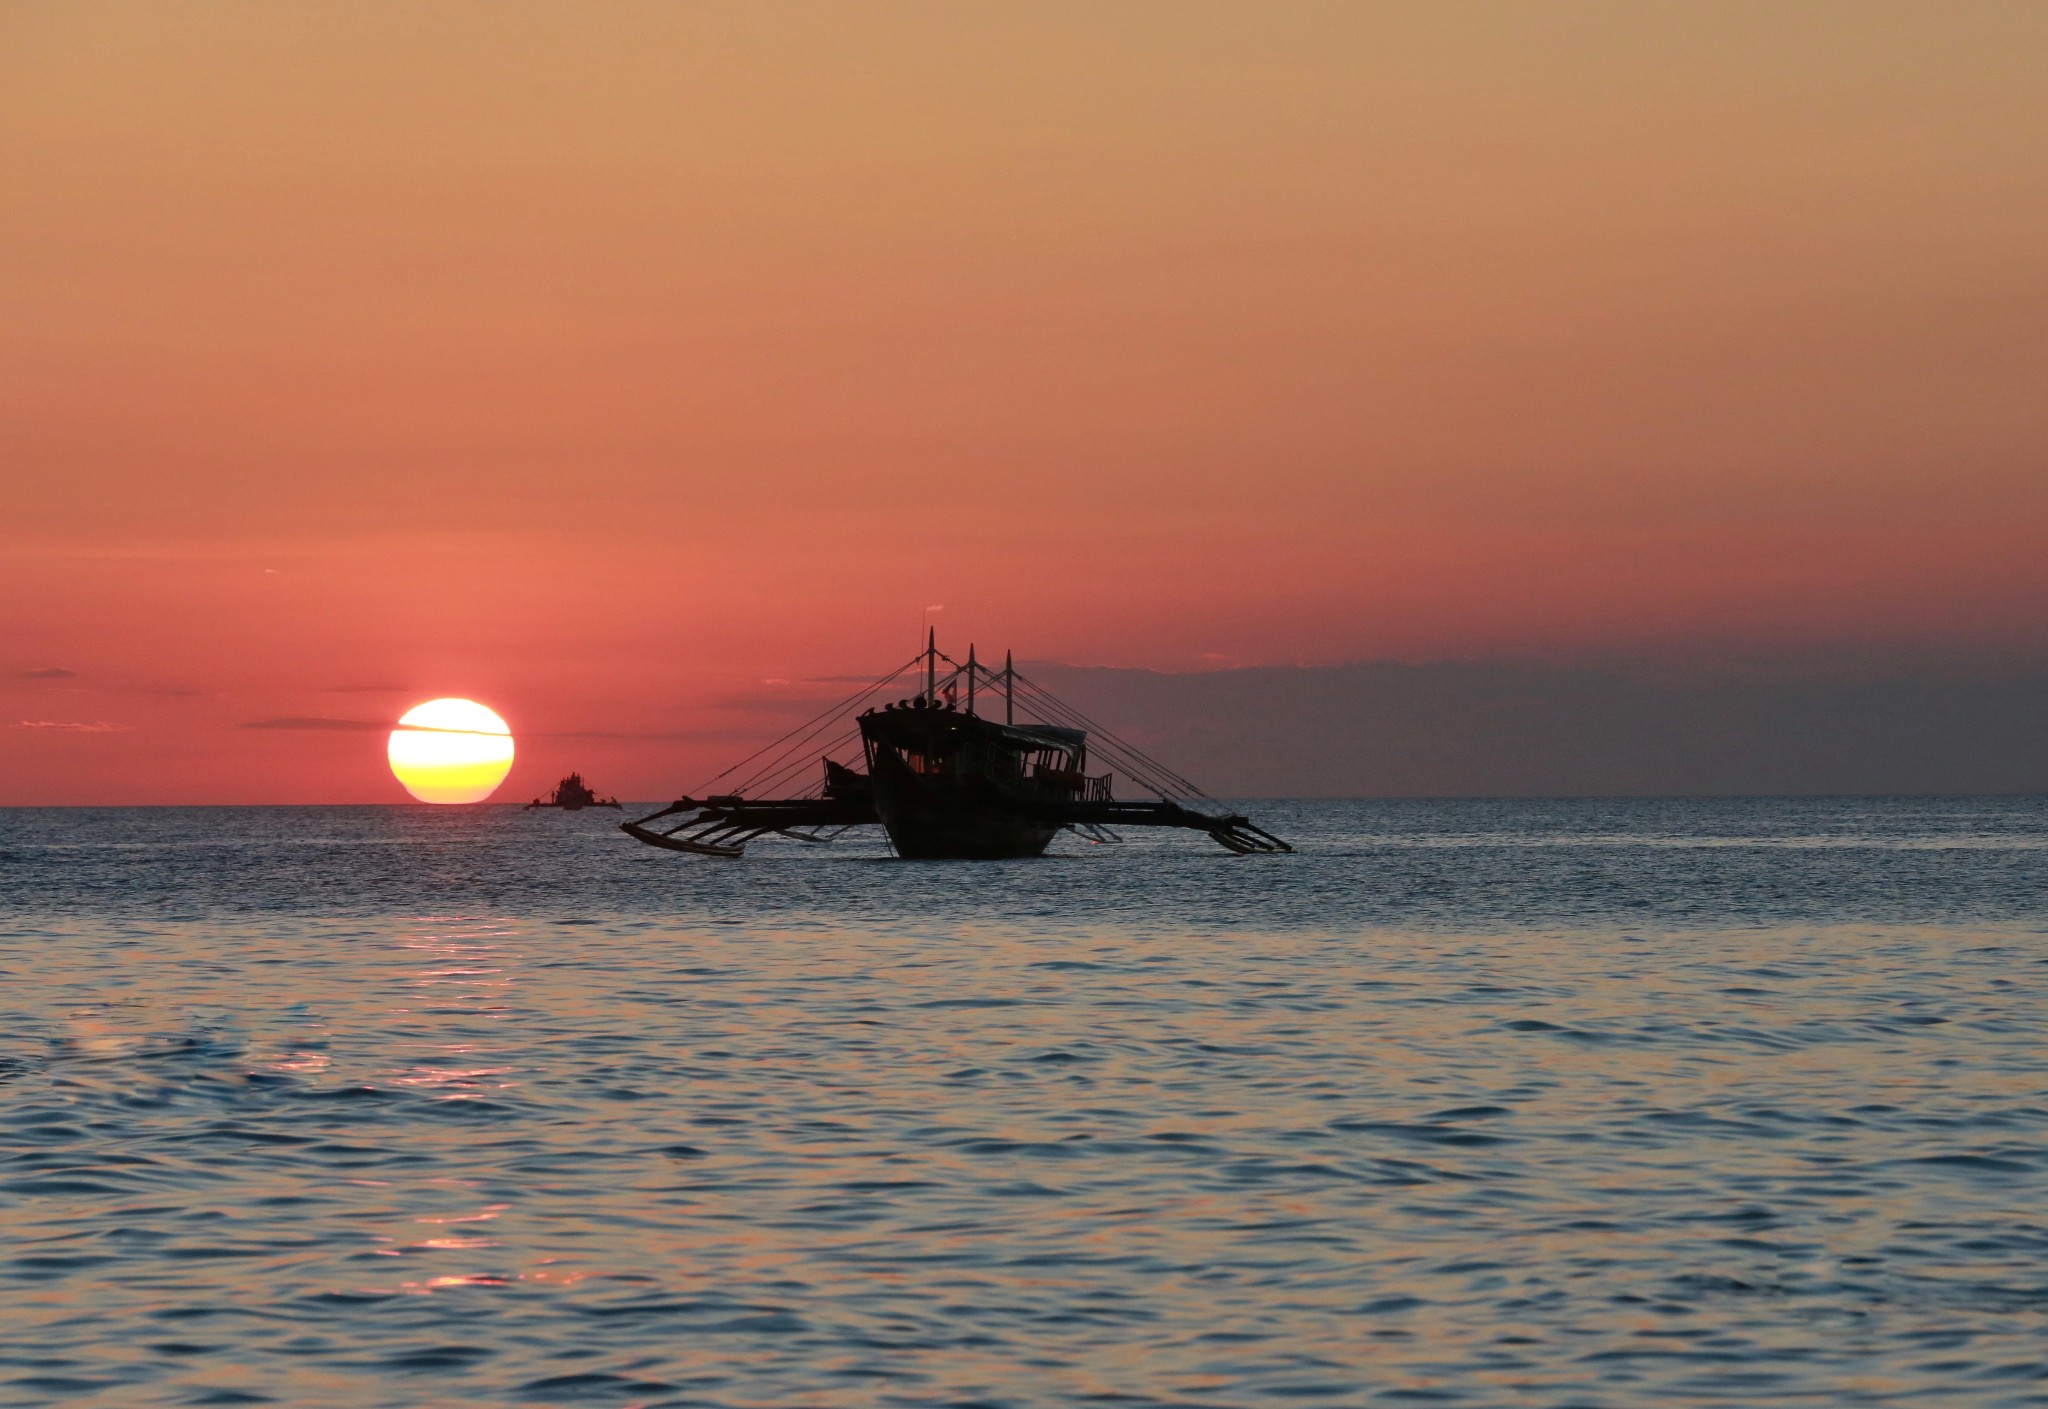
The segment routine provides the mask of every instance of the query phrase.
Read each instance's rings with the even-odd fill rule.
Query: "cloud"
[[[385,731],[393,726],[388,722],[322,717],[286,717],[241,723],[238,727],[244,729],[322,731]]]
[[[36,720],[21,720],[15,727],[27,729],[51,730],[65,732],[95,733],[132,732],[136,726],[103,722],[71,722]]]
[[[104,694],[119,694],[187,698],[200,696],[203,692],[192,688],[171,685],[123,684],[117,682],[112,684],[101,683],[89,688]],[[43,666],[19,671],[19,678],[30,681],[47,682],[73,681],[83,678],[81,671],[59,666]],[[99,677],[103,683],[105,677]]]
[[[2048,661],[1951,662],[1847,660],[1823,672],[1803,652],[1726,669],[1713,662],[1386,661],[1322,667],[1257,667],[1174,674],[1096,667],[1034,665],[1030,673],[1059,696],[1221,796],[1605,796],[2030,793],[2048,791]]]
[[[760,731],[745,729],[721,729],[704,728],[666,731],[522,731],[516,736],[520,741],[563,740],[652,741],[659,742],[745,740],[757,738]]]
[[[785,713],[818,713],[823,708],[833,703],[834,697],[829,694],[792,696],[756,695],[729,696],[708,702],[708,708],[764,714]],[[871,703],[879,703],[883,697],[878,695]]]

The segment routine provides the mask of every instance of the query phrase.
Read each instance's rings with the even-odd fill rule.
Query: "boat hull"
[[[1060,827],[1031,819],[985,780],[973,778],[923,778],[891,756],[878,757],[873,775],[875,811],[898,856],[908,859],[963,859],[986,860],[1030,858],[1042,855]]]

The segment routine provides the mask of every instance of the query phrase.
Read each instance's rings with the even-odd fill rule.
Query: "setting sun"
[[[414,798],[422,802],[447,804],[481,802],[491,795],[508,774],[514,757],[514,742],[506,722],[490,708],[466,699],[441,697],[407,711],[389,737],[388,755],[392,772]]]

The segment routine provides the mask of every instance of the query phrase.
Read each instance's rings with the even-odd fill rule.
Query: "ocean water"
[[[400,808],[0,810],[0,1403],[388,1405],[2043,1405],[2048,1395],[2048,800],[1984,799],[1291,803],[1249,805],[1298,855],[1238,858],[1182,835],[1016,863],[900,863],[864,845],[759,844],[738,863],[660,854],[619,836],[615,814]]]

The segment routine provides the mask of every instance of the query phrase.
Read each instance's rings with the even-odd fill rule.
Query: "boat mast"
[[[975,687],[977,668],[975,646],[971,641],[967,666],[967,712],[970,717],[974,714]]]
[[[935,627],[928,627],[927,663],[925,697],[928,705],[936,705],[936,660]]]
[[[1004,676],[1005,684],[1005,725],[1014,725],[1014,671],[1011,653],[1006,650],[1006,660]]]

